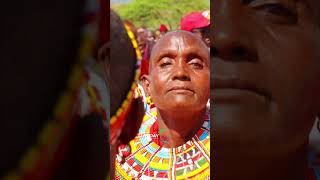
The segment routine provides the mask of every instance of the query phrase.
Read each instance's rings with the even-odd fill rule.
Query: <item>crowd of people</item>
[[[142,55],[143,60],[148,60],[150,58],[151,50],[154,45],[162,36],[171,31],[176,30],[174,29],[170,30],[165,24],[160,24],[158,29],[154,31],[149,28],[143,27],[136,28],[132,22],[125,20],[124,23],[132,29],[138,44],[139,49]],[[186,15],[181,18],[180,25],[178,29],[194,33],[205,42],[209,49],[210,47],[210,39],[209,35],[210,31],[210,13],[209,9],[204,11],[187,13]],[[146,65],[144,65],[143,73],[147,73],[147,62],[142,62]]]

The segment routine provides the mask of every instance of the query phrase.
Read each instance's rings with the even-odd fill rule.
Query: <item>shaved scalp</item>
[[[167,33],[159,39],[152,49],[151,51],[149,67],[149,72],[151,72],[153,67],[153,63],[152,62],[154,61],[155,55],[156,54],[160,51],[161,51],[161,46],[163,43],[168,41],[172,39],[173,38],[184,38],[186,37],[196,39],[203,48],[207,48],[206,44],[197,36],[190,32],[182,30],[176,30]]]

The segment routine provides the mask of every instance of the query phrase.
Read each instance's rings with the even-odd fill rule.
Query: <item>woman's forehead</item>
[[[185,48],[182,50],[185,50],[187,48],[196,48],[201,50],[202,48],[205,50],[207,49],[205,45],[202,41],[201,39],[200,39],[196,36],[188,32],[186,32],[180,31],[182,32],[173,33],[163,36],[155,45],[150,56],[155,55],[162,53],[163,51],[167,51],[171,50],[171,51],[180,49],[181,48]]]

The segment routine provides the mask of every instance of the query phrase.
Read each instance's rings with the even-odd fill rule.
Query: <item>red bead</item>
[[[127,145],[121,144],[120,146],[119,144],[118,151],[119,155],[123,157],[124,158],[128,157],[131,153],[131,149],[129,145]]]

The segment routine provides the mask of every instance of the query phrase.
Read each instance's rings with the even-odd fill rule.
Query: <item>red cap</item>
[[[161,24],[159,30],[161,32],[167,32],[168,31],[167,27],[163,24]]]
[[[210,20],[203,16],[203,14],[199,12],[193,12],[185,16],[181,19],[180,25],[180,29],[182,30],[191,31],[193,29],[198,28],[202,28],[210,25]]]

